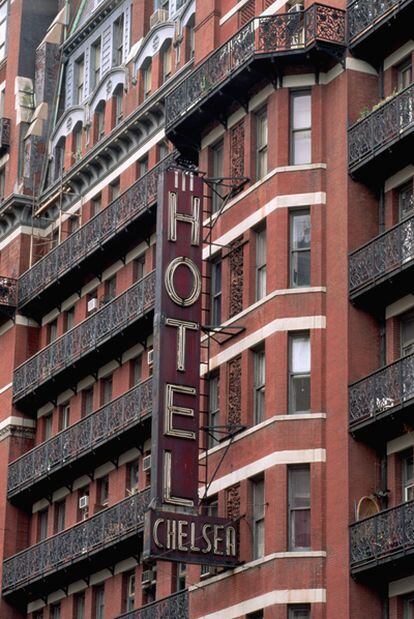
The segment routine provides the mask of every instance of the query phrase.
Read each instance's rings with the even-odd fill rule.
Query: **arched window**
[[[113,99],[113,103],[114,103],[113,107],[114,111],[113,114],[114,126],[118,125],[122,121],[124,114],[123,85],[119,84],[114,92]]]
[[[53,155],[54,163],[54,180],[58,179],[62,174],[64,170],[65,147],[66,141],[65,137],[63,135],[57,143],[54,150],[54,157]]]
[[[105,109],[106,105],[105,101],[100,101],[95,110],[95,142],[99,141],[104,137],[105,133]]]
[[[75,126],[73,131],[72,150],[72,161],[75,163],[82,158],[82,123],[78,122]]]
[[[147,58],[144,62],[142,66],[142,74],[143,96],[144,101],[151,93],[152,87],[152,62],[151,58]]]
[[[195,49],[195,17],[196,16],[192,15],[187,24],[186,29],[186,61],[190,60],[194,57]]]
[[[164,46],[161,53],[162,55],[162,83],[168,80],[171,75],[172,71],[172,47],[170,39]]]

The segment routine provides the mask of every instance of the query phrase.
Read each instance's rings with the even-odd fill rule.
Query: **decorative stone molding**
[[[241,370],[242,360],[241,355],[239,355],[228,362],[228,425],[230,430],[241,425]]]
[[[229,318],[233,317],[242,311],[243,307],[243,296],[244,274],[244,267],[243,246],[242,237],[241,237],[230,244],[230,253],[229,257],[230,265],[230,299]]]

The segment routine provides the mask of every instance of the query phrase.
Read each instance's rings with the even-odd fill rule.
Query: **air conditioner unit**
[[[158,24],[168,21],[168,11],[163,9],[158,9],[153,12],[153,13],[150,18],[150,28],[154,27]]]
[[[155,581],[156,577],[155,575],[155,571],[151,569],[147,569],[149,570],[144,570],[142,573],[141,579],[141,583],[143,587],[147,587],[152,585]]]
[[[152,470],[151,469],[151,453],[143,458],[143,470],[144,472]]]
[[[87,509],[89,505],[89,497],[88,495],[84,495],[79,498],[79,509],[84,510],[82,509]]]
[[[93,298],[89,300],[87,304],[87,309],[88,313],[90,313],[98,309],[99,304],[97,298]]]
[[[153,364],[154,352],[152,348],[148,350],[147,355],[147,362],[149,366],[152,366]]]

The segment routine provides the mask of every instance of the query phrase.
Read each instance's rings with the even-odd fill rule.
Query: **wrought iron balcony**
[[[138,552],[139,543],[131,544],[131,540],[143,531],[144,514],[149,505],[150,494],[148,490],[129,497],[113,506],[103,510],[94,516],[3,561],[3,575],[2,596],[14,598],[20,604],[41,597],[54,590],[88,575]]]
[[[352,524],[350,528],[350,554],[351,572],[355,575],[359,574],[364,575],[378,575],[382,573],[389,580],[393,580],[404,575],[404,570],[412,574],[412,564],[414,549],[414,501],[409,501],[398,506],[382,511],[375,515]],[[392,569],[389,568],[392,561]]]
[[[138,231],[142,238],[145,227],[145,217],[149,212],[149,208],[156,202],[158,177],[160,173],[174,161],[174,155],[170,155],[146,174],[104,209],[37,262],[19,278],[18,303],[19,309],[25,313],[43,313],[74,291],[78,285],[83,270],[91,269],[95,261],[98,269],[102,270],[102,247],[111,248],[111,259],[116,254],[122,256],[128,246],[126,235],[136,240]],[[73,268],[77,268],[76,277],[72,277]]]
[[[119,616],[118,619],[189,619],[189,595],[188,590],[183,590],[168,597],[161,599],[137,609]]]
[[[278,70],[286,62],[293,64],[296,60],[302,64],[310,59],[316,65],[326,63],[328,56],[334,54],[338,60],[345,47],[345,12],[329,6],[318,4],[314,4],[305,11],[254,18],[205,60],[166,97],[166,125],[168,136],[175,142],[185,138],[184,134],[191,128],[187,135],[191,140],[196,138],[195,128],[205,127],[207,122],[214,119],[214,114],[223,114],[222,120],[232,104],[245,104],[249,88],[269,71],[269,79],[275,79]],[[203,104],[214,95],[221,101],[219,105],[214,106],[212,101],[205,109]],[[258,74],[252,71],[252,64],[259,61],[264,64]],[[272,65],[271,59],[278,58],[278,64]]]
[[[349,261],[349,290],[351,299],[373,304],[377,307],[382,306],[381,301],[388,304],[395,298],[411,292],[412,288],[412,268],[414,264],[414,216],[401,222],[350,254]]]
[[[136,327],[137,321],[147,317],[153,308],[155,295],[155,272],[153,271],[94,314],[69,331],[14,370],[13,382],[13,402],[22,408],[33,408],[46,398],[50,400],[64,386],[68,388],[68,379],[73,380],[72,387],[85,370],[90,373],[94,363],[97,367],[103,365],[108,360],[116,357],[132,343],[127,337],[116,338],[120,335],[125,336],[132,326]],[[152,328],[152,321],[145,321],[140,335],[144,337]]]
[[[348,132],[349,166],[350,172],[356,175],[369,175],[378,177],[379,172],[385,171],[389,174],[411,162],[410,154],[414,141],[414,84],[411,84],[389,100],[380,105],[363,119],[355,123]]]
[[[414,355],[406,355],[395,362],[380,369],[366,377],[350,385],[349,392],[349,420],[350,430],[358,436],[362,437],[370,442],[376,442],[380,444],[384,437],[388,440],[404,432],[404,425],[407,421],[408,416],[412,414],[414,403]],[[375,423],[375,432],[372,430]]]
[[[152,409],[152,379],[150,378],[98,410],[26,453],[16,460],[10,463],[8,470],[8,498],[18,505],[32,504],[36,497],[49,495],[52,490],[63,483],[70,484],[87,469],[87,461],[90,460],[95,468],[109,459],[113,460],[123,451],[144,441],[146,436],[138,437],[136,432],[128,431],[149,419]]]
[[[10,119],[4,117],[0,117],[0,153],[3,153],[9,149],[10,143],[10,127],[11,123]]]
[[[406,35],[411,33],[412,23],[409,18],[413,15],[414,0],[354,0],[348,4],[348,28],[349,46],[353,53],[361,56],[365,56],[370,60],[374,61],[381,57],[385,57],[399,36],[402,44]]]
[[[11,308],[15,309],[17,305],[17,280],[12,278],[6,277],[0,277],[0,308]]]

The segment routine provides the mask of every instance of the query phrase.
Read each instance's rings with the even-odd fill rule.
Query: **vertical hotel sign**
[[[202,242],[201,233],[202,221],[203,183],[201,178],[177,169],[169,169],[161,175],[158,188],[156,279],[156,298],[154,324],[154,357],[151,474],[151,506],[146,518],[145,555],[152,558],[210,564],[231,565],[236,564],[236,528],[226,520],[198,515],[199,429],[200,338],[202,279]]]

